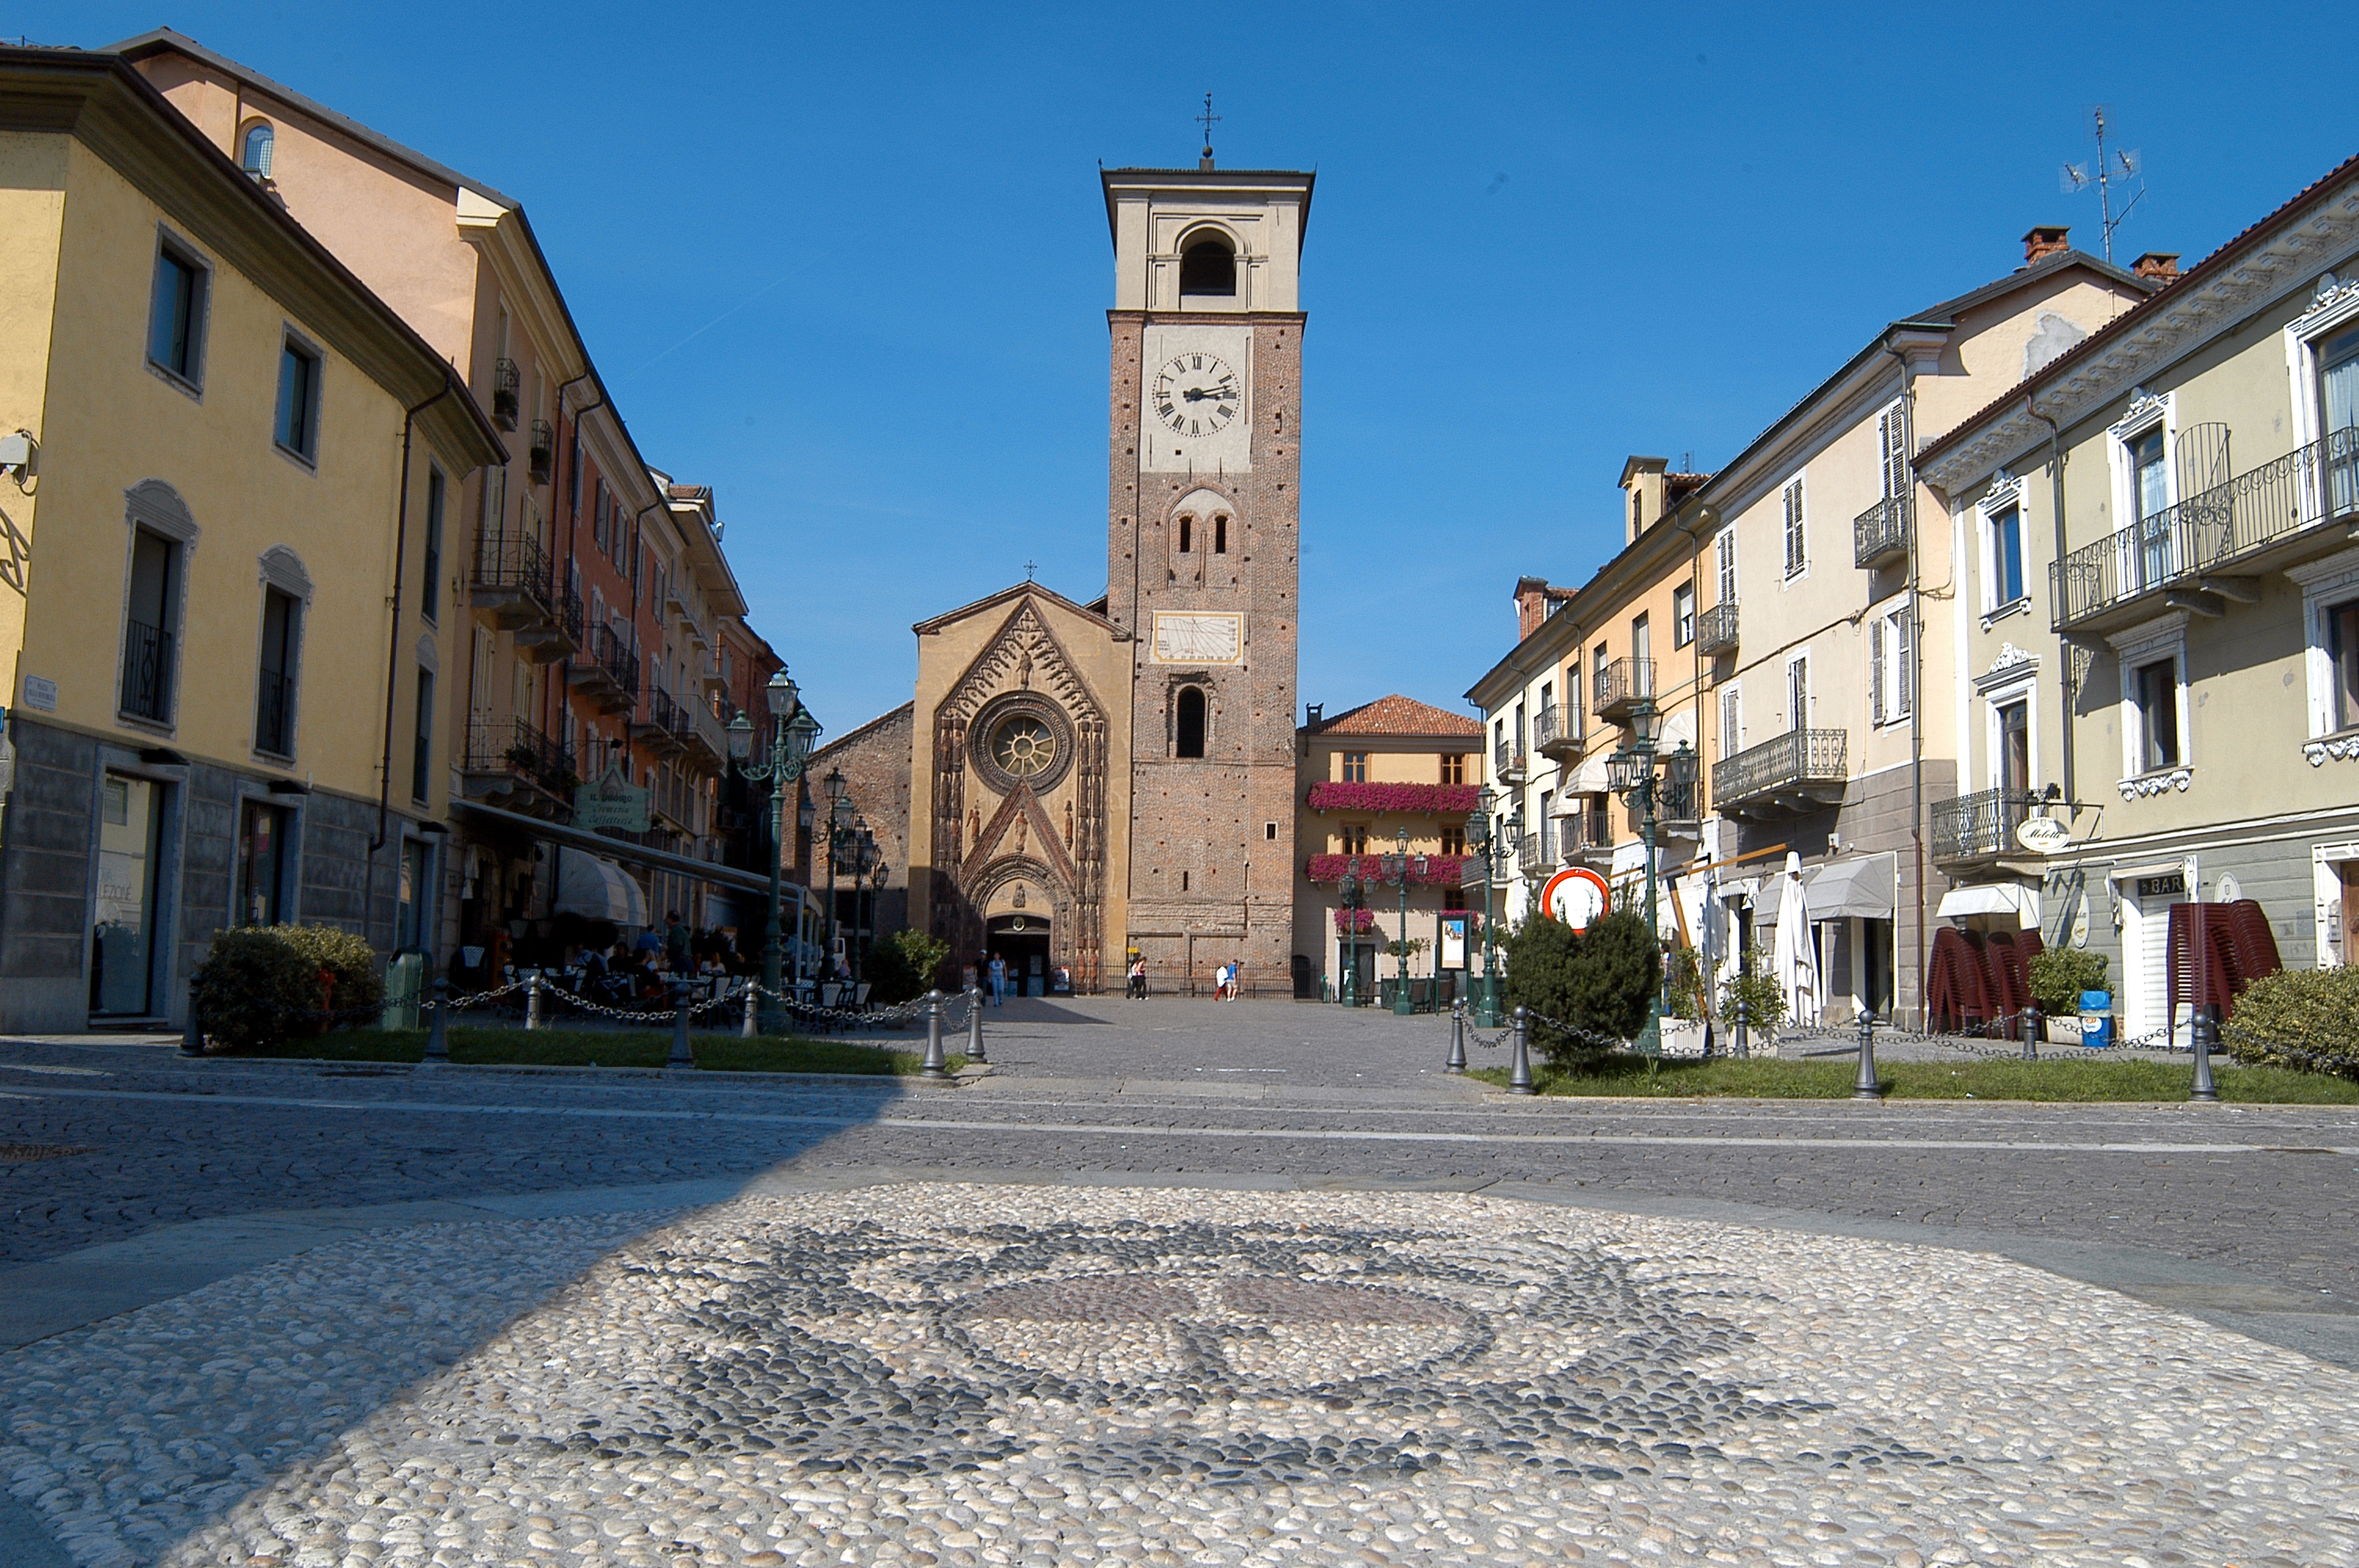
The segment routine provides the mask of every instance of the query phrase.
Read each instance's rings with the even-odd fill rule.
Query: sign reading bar
[[[649,790],[631,784],[618,767],[612,767],[595,783],[585,783],[577,789],[574,805],[573,826],[589,830],[612,829],[635,833],[645,833],[649,827]]]
[[[2183,896],[2187,892],[2185,876],[2182,871],[2162,875],[2136,879],[2135,886],[2136,895],[2141,898],[2175,895]]]

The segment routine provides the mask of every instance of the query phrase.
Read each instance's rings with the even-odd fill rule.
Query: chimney
[[[1522,577],[1516,583],[1514,598],[1516,608],[1519,642],[1527,637],[1544,622],[1548,616],[1547,599],[1548,585],[1544,578]]]
[[[2045,257],[2069,250],[2069,226],[2035,226],[2024,237],[2026,265],[2036,265]]]
[[[2140,255],[2133,265],[2132,270],[2136,276],[2160,283],[2175,282],[2181,275],[2179,265],[2179,253],[2153,253],[2149,252]]]

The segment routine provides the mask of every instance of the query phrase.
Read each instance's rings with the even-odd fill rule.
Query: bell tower
[[[1115,263],[1111,341],[1108,614],[1131,650],[1131,758],[1127,935],[1158,988],[1207,987],[1219,963],[1242,960],[1245,989],[1277,994],[1291,988],[1301,355],[1305,319],[1299,303],[1299,265],[1314,179],[1310,172],[1216,169],[1208,146],[1198,168],[1102,170]]]

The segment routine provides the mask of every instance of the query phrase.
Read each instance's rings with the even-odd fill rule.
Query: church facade
[[[1144,958],[1158,991],[1205,989],[1217,965],[1239,961],[1246,991],[1290,992],[1294,886],[1301,339],[1298,267],[1314,178],[1309,172],[1216,170],[1209,155],[1196,169],[1102,171],[1116,265],[1110,336],[1108,593],[1084,607],[1028,581],[919,624],[908,834],[910,921],[947,940],[961,961],[996,952],[1029,989],[1065,968],[1077,992],[1118,989],[1132,956]]]

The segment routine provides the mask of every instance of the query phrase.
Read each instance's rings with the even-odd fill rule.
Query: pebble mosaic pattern
[[[625,1220],[434,1227],[356,1238],[24,1351],[0,1363],[1,1473],[83,1563],[314,1568],[475,1563],[628,1568],[689,1565],[1688,1562],[1857,1564],[2359,1564],[2359,1379],[2110,1294],[1997,1260],[1904,1246],[1526,1206],[1476,1195],[1310,1195],[908,1184],[827,1195],[745,1197],[633,1238]],[[329,1354],[349,1367],[305,1380],[299,1358]],[[607,1247],[577,1281],[497,1325]]]

